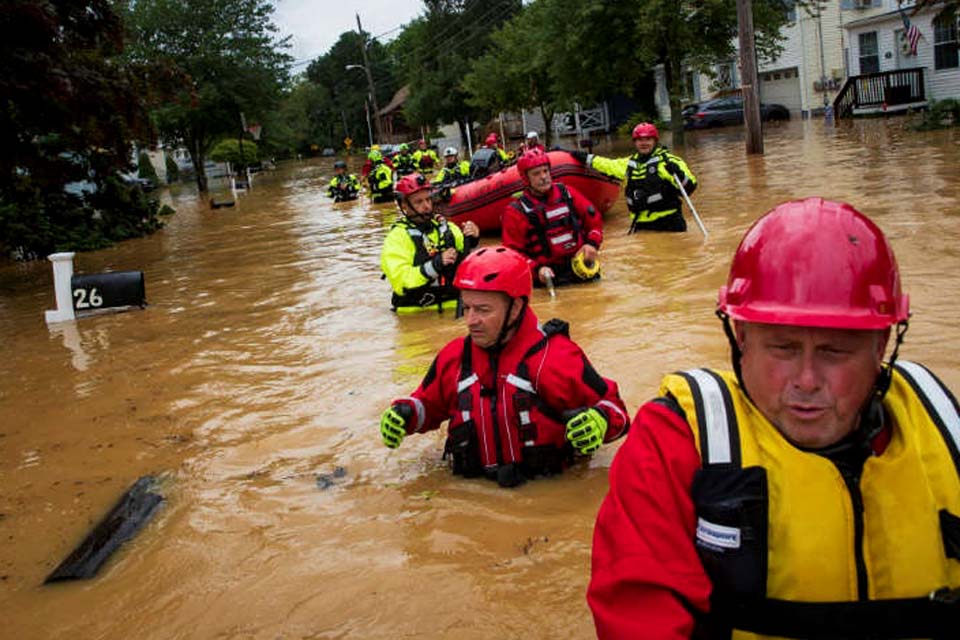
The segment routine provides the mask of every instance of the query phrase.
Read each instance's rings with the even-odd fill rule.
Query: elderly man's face
[[[820,448],[835,444],[855,429],[860,411],[871,393],[880,367],[890,332],[815,328],[738,322],[736,326],[737,337],[742,349],[741,363],[743,382],[755,405],[791,443],[804,448]]]
[[[552,187],[552,179],[550,165],[541,165],[527,171],[527,177],[529,181],[531,190],[535,193],[543,195],[549,192]]]

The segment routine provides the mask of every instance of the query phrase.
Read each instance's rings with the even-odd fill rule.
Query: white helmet
[[[458,155],[458,149],[455,147],[450,146],[450,147],[445,148],[443,156],[454,156]]]
[[[526,139],[530,140],[533,139],[538,139],[539,136],[537,131],[529,131],[526,135]]]

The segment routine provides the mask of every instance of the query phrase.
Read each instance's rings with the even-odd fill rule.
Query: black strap
[[[957,637],[960,626],[960,606],[956,594],[944,589],[927,597],[847,602],[798,602],[770,599],[723,607],[732,614],[727,622],[735,628],[760,634],[796,638],[815,638],[819,640],[837,640],[858,638],[874,640],[909,638],[933,638],[938,640]]]

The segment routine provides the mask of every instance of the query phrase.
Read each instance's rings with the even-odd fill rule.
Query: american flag
[[[904,26],[904,36],[910,47],[910,55],[916,55],[917,51],[917,45],[922,35],[918,28],[912,23],[904,11],[900,9],[900,13]]]

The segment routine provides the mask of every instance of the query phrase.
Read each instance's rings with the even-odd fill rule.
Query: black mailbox
[[[71,287],[74,309],[80,312],[108,308],[132,306],[146,307],[144,275],[142,271],[123,271],[94,274],[73,275],[71,279]]]

